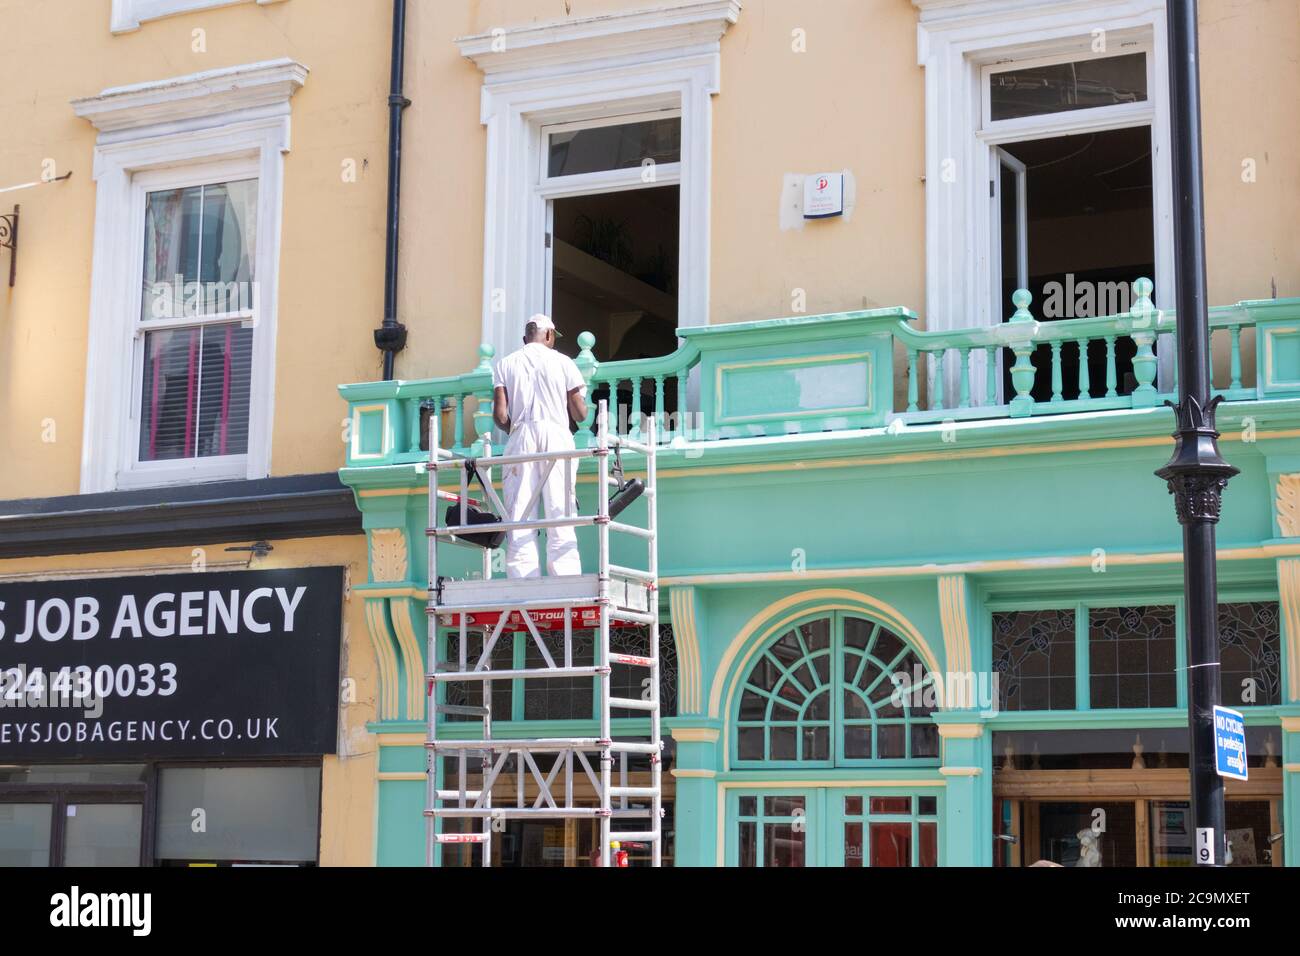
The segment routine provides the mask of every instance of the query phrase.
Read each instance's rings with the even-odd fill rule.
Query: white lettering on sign
[[[251,590],[160,592],[149,597],[142,610],[134,594],[124,594],[112,610],[112,625],[108,632],[109,639],[153,637],[158,638],[234,635],[242,631],[263,634],[278,630],[284,633],[294,632],[296,615],[307,588],[301,585],[295,588],[259,587]],[[10,633],[15,644],[25,644],[36,638],[53,644],[65,640],[88,641],[101,634],[100,600],[85,595],[70,598],[52,598],[41,601],[30,599],[14,608],[9,620],[4,620],[5,603],[0,601],[0,640]]]

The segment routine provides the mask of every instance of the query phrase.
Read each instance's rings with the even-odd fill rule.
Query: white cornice
[[[522,72],[542,68],[598,62],[614,58],[670,52],[676,55],[717,47],[728,26],[737,22],[742,6],[741,0],[690,0],[686,2],[610,14],[497,29],[455,40],[462,55],[474,62],[487,75]]]
[[[1091,11],[1099,21],[1115,12],[1104,8],[1122,7],[1128,12],[1163,8],[1165,0],[1038,0],[911,0],[920,13],[920,23],[923,28],[937,30],[960,27],[987,20],[1001,20],[1014,27],[1017,18],[1036,17],[1071,11]]]
[[[139,28],[144,21],[158,19],[176,14],[185,13],[248,2],[250,0],[113,0],[111,12],[110,30],[115,34],[133,31]],[[280,0],[255,0],[260,6],[280,2]]]
[[[106,89],[98,95],[72,100],[72,106],[77,115],[88,120],[99,130],[105,133],[182,121],[189,121],[263,107],[287,104],[289,99],[304,83],[309,71],[307,67],[289,58],[273,60],[204,72],[168,79]]]

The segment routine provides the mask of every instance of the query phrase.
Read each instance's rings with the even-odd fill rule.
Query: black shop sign
[[[141,758],[301,756],[335,753],[337,736],[343,568],[309,568],[242,572],[217,572],[0,584],[0,763],[72,758]]]

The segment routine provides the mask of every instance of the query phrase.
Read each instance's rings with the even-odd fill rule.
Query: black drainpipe
[[[393,380],[395,354],[406,346],[407,329],[397,318],[397,300],[402,121],[404,109],[412,102],[403,95],[405,22],[406,0],[394,0],[390,92],[388,100],[389,116],[388,186],[387,195],[386,228],[385,300],[382,326],[374,332],[375,345],[383,352],[383,380]]]

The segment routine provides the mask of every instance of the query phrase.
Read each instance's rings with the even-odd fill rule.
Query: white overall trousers
[[[541,500],[546,518],[562,518],[577,513],[576,504],[570,498],[573,485],[569,476],[576,470],[576,460],[519,463],[503,466],[503,487],[509,522],[536,520],[537,507],[528,508],[541,484]],[[515,423],[503,454],[510,455],[573,449],[575,445],[568,428],[548,420]],[[547,540],[548,575],[571,575],[582,574],[575,527],[545,528]],[[506,566],[507,578],[540,577],[536,529],[509,531],[506,548]]]

